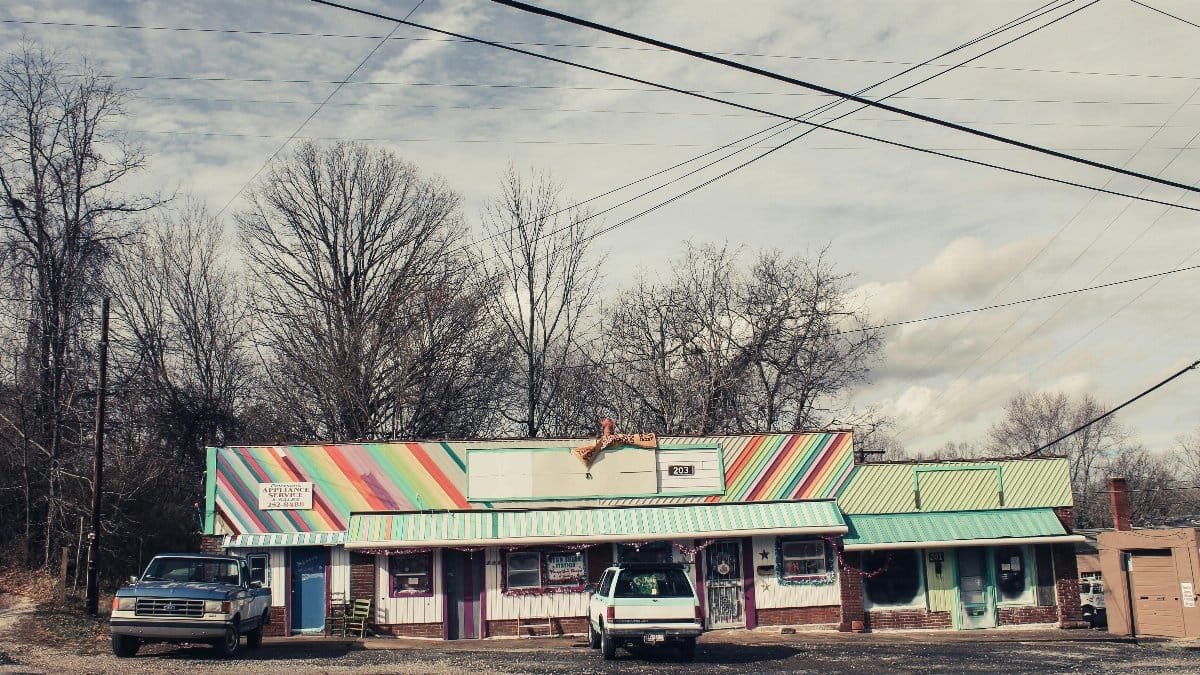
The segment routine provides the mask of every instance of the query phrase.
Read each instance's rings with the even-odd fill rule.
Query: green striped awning
[[[392,513],[356,513],[351,515],[346,540],[346,548],[514,545],[553,543],[583,543],[595,541],[642,541],[656,539],[683,539],[762,535],[809,534],[840,534],[847,530],[834,501],[773,501],[768,502],[695,504],[662,506],[443,511]]]
[[[845,515],[849,530],[844,539],[846,550],[1000,545],[1024,543],[1045,543],[1082,541],[1084,537],[1068,534],[1052,508],[991,510],[924,513]]]
[[[227,548],[257,548],[307,546],[335,546],[343,544],[345,540],[345,532],[294,532],[292,533],[277,533],[226,535],[222,541],[222,547]]]

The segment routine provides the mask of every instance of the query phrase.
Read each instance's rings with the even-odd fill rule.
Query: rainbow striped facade
[[[239,534],[346,531],[351,512],[494,508],[495,504],[466,500],[466,454],[468,447],[478,447],[481,442],[452,441],[234,447],[209,449],[205,532],[212,534]],[[703,497],[677,497],[580,500],[576,502],[609,505],[835,499],[854,467],[851,432],[821,432],[732,436],[659,438],[662,445],[714,444],[722,448],[725,493]],[[260,510],[257,506],[257,484],[313,482],[312,510]],[[587,441],[547,439],[488,441],[492,447],[578,446]]]

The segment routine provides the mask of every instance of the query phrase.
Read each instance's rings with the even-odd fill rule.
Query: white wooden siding
[[[441,623],[443,619],[442,553],[436,550],[433,554],[432,585],[434,593],[430,596],[402,597],[394,598],[390,597],[390,589],[387,556],[375,555],[377,597],[376,602],[376,622],[383,625],[418,623]]]
[[[573,593],[551,593],[535,596],[509,596],[502,592],[502,569],[500,549],[487,548],[485,570],[487,594],[486,619],[493,620],[516,619],[520,617],[586,617],[590,594],[585,592]]]
[[[840,605],[840,588],[836,578],[832,583],[815,585],[781,585],[774,571],[770,576],[759,576],[755,568],[754,573],[756,607],[764,609]],[[752,537],[754,568],[763,565],[778,565],[782,563],[776,559],[776,537]],[[768,554],[765,561],[761,554],[764,550]]]
[[[716,448],[682,450],[660,450],[656,451],[659,489],[660,494],[682,493],[687,494],[703,493],[707,495],[724,491],[724,477],[721,469],[720,450]],[[692,465],[694,474],[690,476],[672,476],[669,469],[670,465]]]
[[[468,499],[472,501],[500,501],[518,499],[584,498],[655,494],[658,488],[658,477],[654,450],[626,447],[607,450],[599,455],[588,469],[568,450],[509,450],[502,452],[480,449],[469,451],[467,457],[468,485]]]
[[[350,572],[349,551],[341,546],[331,548],[330,555],[330,584],[329,593],[331,597],[337,593],[348,600],[350,596]]]
[[[268,557],[268,572],[267,585],[271,590],[271,605],[277,607],[285,606],[287,595],[286,583],[288,578],[287,574],[288,558],[286,548],[237,548],[228,549],[230,553],[244,557],[254,554],[266,553]]]

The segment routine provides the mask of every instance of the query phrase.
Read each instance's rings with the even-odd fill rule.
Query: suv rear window
[[[684,572],[680,569],[661,569],[659,570],[626,570],[621,572],[617,582],[614,597],[619,598],[669,597],[692,597],[693,592]]]

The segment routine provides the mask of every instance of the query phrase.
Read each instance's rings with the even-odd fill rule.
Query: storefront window
[[[810,576],[825,575],[829,570],[826,549],[826,543],[822,540],[797,540],[789,541],[785,540],[780,543],[782,573],[784,580]]]
[[[653,542],[638,546],[631,544],[618,544],[618,562],[626,562],[664,563],[673,561],[673,546],[668,542]]]
[[[1031,559],[1025,546],[1006,546],[993,549],[995,566],[997,593],[997,601],[1007,603],[1031,603],[1033,599],[1032,593],[1034,584],[1030,583],[1029,566]]]
[[[389,574],[391,582],[390,597],[400,597],[408,595],[428,594],[432,593],[432,580],[433,556],[431,552],[388,556]]]
[[[863,556],[862,570],[867,573],[883,569],[882,573],[864,579],[865,598],[872,607],[907,607],[917,605],[923,596],[922,558],[918,550],[904,550],[869,552]]]
[[[247,558],[250,576],[250,583],[258,582],[265,587],[269,586],[269,555],[265,553],[249,554]]]
[[[506,553],[506,588],[513,589],[538,588],[542,587],[541,564],[541,553],[536,551],[511,551]]]

